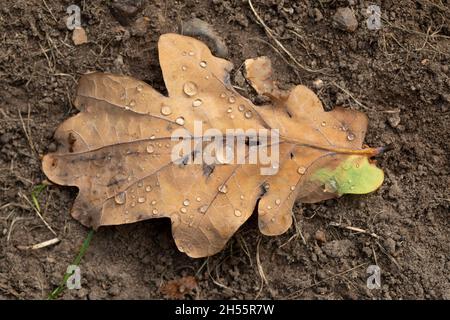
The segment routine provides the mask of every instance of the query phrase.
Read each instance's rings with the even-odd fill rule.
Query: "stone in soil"
[[[350,32],[354,32],[357,28],[358,26],[358,22],[353,11],[353,10],[348,7],[344,7],[346,8],[338,8],[334,16],[333,17],[333,24],[335,27],[344,31]]]

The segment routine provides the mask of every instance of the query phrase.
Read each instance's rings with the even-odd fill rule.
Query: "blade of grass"
[[[42,191],[44,191],[47,186],[48,185],[43,184],[39,184],[33,188],[33,190],[31,194],[32,201],[36,209],[40,212],[41,212],[40,206],[38,201],[38,197]]]
[[[88,234],[84,240],[79,252],[72,264],[78,266],[80,263],[83,257],[89,246],[94,233],[94,230],[90,230]],[[62,281],[59,286],[50,293],[48,297],[48,300],[53,300],[57,298],[64,290],[66,286],[67,281],[69,278],[73,273],[65,273],[65,274]]]

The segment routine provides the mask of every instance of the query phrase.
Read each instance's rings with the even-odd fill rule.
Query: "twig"
[[[329,225],[332,226],[345,229],[352,231],[369,235],[377,239],[381,239],[380,238],[377,234],[369,232],[363,229],[357,227],[341,225],[343,224],[335,222],[330,222]]]
[[[268,288],[269,286],[269,284],[261,264],[260,257],[260,245],[262,238],[260,237],[257,244],[256,257],[257,266],[258,272],[260,276],[261,280],[260,288],[255,298],[256,299],[259,297],[262,292],[264,285],[265,284]]]
[[[58,238],[55,238],[39,243],[33,245],[25,246],[18,245],[17,248],[20,250],[35,250],[43,248],[56,244],[60,242],[60,239]]]
[[[331,83],[342,91],[350,97],[356,104],[364,109],[369,110],[374,112],[375,110],[366,106],[360,102],[347,90],[339,85],[334,81],[331,81]]]
[[[274,34],[273,30],[269,28],[258,14],[255,9],[253,5],[251,0],[248,0],[249,5],[252,12],[255,16],[258,21],[263,27],[267,36],[271,38],[281,49],[298,67],[306,71],[313,73],[323,73],[323,70],[319,70],[311,69],[305,66],[298,62],[298,61],[283,45],[274,35]]]
[[[25,135],[29,144],[31,150],[36,157],[37,157],[38,154],[34,146],[31,136],[29,132],[31,131],[29,126],[30,118],[30,106],[28,103],[28,117],[27,121],[28,123],[26,127],[25,124],[25,123],[19,110],[19,113],[18,111],[19,118],[21,122],[23,129]]]
[[[19,196],[21,196],[34,210],[38,216],[47,228],[56,236],[57,236],[57,234],[46,221],[43,217],[40,212],[32,203],[27,197],[27,196],[19,192]]]
[[[43,0],[43,2],[46,8],[56,23],[57,21],[58,23],[58,21],[55,17],[51,10],[48,6],[45,0]]]
[[[308,289],[312,288],[320,284],[332,279],[350,272],[363,266],[368,264],[369,263],[365,262],[354,267],[339,273],[333,275],[320,281],[313,284],[309,286],[301,288],[301,289],[287,296],[286,299],[292,299],[296,297],[304,291]]]
[[[13,230],[13,228],[16,222],[23,220],[27,220],[30,218],[18,217],[16,218],[14,218],[11,223],[7,234],[7,242],[9,242],[11,237],[11,234]]]
[[[399,270],[402,270],[402,268],[393,256],[389,254],[381,244],[377,241],[376,242],[376,243],[383,253],[396,265]]]

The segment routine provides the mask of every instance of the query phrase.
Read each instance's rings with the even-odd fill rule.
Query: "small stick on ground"
[[[58,238],[55,238],[39,243],[33,245],[25,246],[18,245],[17,248],[20,250],[35,250],[43,248],[56,244],[60,242],[60,239]]]
[[[280,47],[283,52],[294,62],[296,66],[306,71],[313,73],[323,73],[323,70],[319,70],[311,69],[305,66],[298,62],[298,60],[294,57],[292,53],[286,49],[280,41],[276,38],[272,29],[270,29],[258,14],[255,9],[253,5],[251,0],[248,0],[249,5],[252,12],[256,18],[258,22],[262,25],[268,37],[272,39],[276,44],[276,45]]]
[[[260,259],[260,245],[262,238],[260,237],[257,244],[256,257],[257,267],[259,275],[261,279],[260,289],[259,290],[255,298],[256,299],[259,297],[262,292],[264,285],[265,284],[268,288],[269,286],[269,284],[264,272]]]
[[[356,232],[366,234],[373,237],[377,239],[381,239],[380,238],[377,234],[369,232],[369,231],[356,227],[343,225],[340,223],[334,222],[330,222],[329,225],[335,227],[341,228]]]
[[[376,242],[376,243],[382,252],[395,264],[400,271],[402,271],[402,268],[394,257],[388,253],[384,247],[377,241]]]
[[[19,191],[19,196],[23,198],[34,210],[38,216],[47,228],[56,236],[57,236],[57,234],[46,221],[43,217],[40,212],[26,196],[20,192]]]
[[[304,291],[308,289],[310,289],[320,284],[327,282],[327,281],[350,272],[363,266],[368,264],[369,263],[365,262],[354,267],[339,273],[333,275],[329,277],[315,283],[311,285],[300,289],[287,296],[286,299],[293,299],[295,298]]]
[[[37,154],[38,154],[34,146],[34,144],[31,138],[29,124],[30,120],[29,115],[30,117],[30,105],[28,105],[28,125],[26,126],[21,114],[20,111],[18,112],[19,118],[21,122],[23,129],[25,135],[29,144],[31,150],[37,158]]]
[[[9,227],[9,229],[7,235],[7,242],[9,242],[11,238],[11,236],[14,226],[16,223],[16,222],[24,220],[28,220],[30,218],[18,217],[14,217]]]
[[[331,81],[331,83],[339,89],[346,94],[359,106],[364,109],[369,110],[375,112],[375,110],[366,106],[363,104],[357,99],[347,90],[336,83],[337,82]]]

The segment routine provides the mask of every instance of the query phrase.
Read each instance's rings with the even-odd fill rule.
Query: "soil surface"
[[[341,105],[366,112],[370,122],[366,143],[372,146],[393,144],[394,149],[378,160],[387,175],[383,185],[377,192],[363,196],[348,196],[312,205],[297,203],[294,209],[297,227],[278,237],[265,237],[258,232],[256,218],[251,218],[235,235],[222,252],[207,259],[192,259],[177,250],[172,239],[169,220],[155,220],[115,227],[102,227],[94,235],[90,246],[81,263],[82,290],[64,290],[62,299],[152,299],[180,297],[214,299],[270,298],[277,299],[450,299],[449,141],[450,103],[450,4],[449,0],[361,1],[324,0],[320,1],[253,1],[255,10],[284,49],[265,33],[247,2],[242,0],[184,1],[115,1],[116,5],[139,4],[127,14],[119,10],[112,11],[110,1],[18,1],[1,1],[0,11],[0,299],[43,299],[58,286],[89,231],[70,217],[70,209],[77,193],[76,189],[51,185],[37,196],[43,218],[61,239],[60,243],[37,250],[25,250],[21,247],[55,238],[32,208],[32,190],[46,179],[40,168],[40,156],[56,148],[52,136],[59,123],[76,113],[72,104],[78,78],[88,71],[101,71],[133,75],[165,93],[158,61],[156,44],[160,34],[177,31],[181,22],[196,17],[211,23],[228,46],[228,58],[236,65],[232,79],[242,94],[254,99],[254,93],[242,79],[242,63],[247,58],[265,55],[272,59],[277,79],[287,87],[300,83],[313,88],[328,109]],[[76,46],[66,25],[66,9],[71,3],[81,7],[81,25],[87,31],[88,43]],[[347,6],[359,24],[354,32],[334,23],[336,10]],[[366,9],[371,4],[380,5],[382,17],[381,30],[368,30]],[[366,285],[368,265],[379,265],[381,272],[381,288],[369,290]],[[188,280],[190,286],[177,286],[178,279]],[[363,229],[367,233],[352,231],[345,226]],[[176,288],[176,296],[166,284]]]

